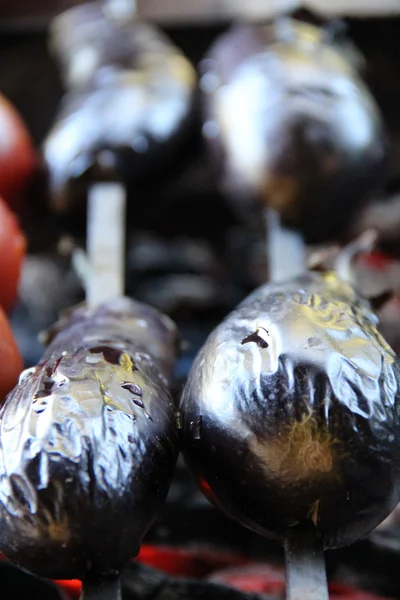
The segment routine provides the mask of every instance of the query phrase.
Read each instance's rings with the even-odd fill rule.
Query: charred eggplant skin
[[[79,307],[60,323],[60,332],[53,331],[54,337],[37,367],[22,374],[20,383],[7,398],[0,414],[0,549],[11,561],[41,576],[55,578],[83,578],[87,571],[102,572],[118,567],[137,553],[142,537],[150,526],[167,493],[177,456],[177,437],[174,405],[168,389],[167,379],[170,375],[177,345],[177,332],[171,320],[154,309],[125,297],[93,309]]]
[[[100,3],[89,3],[66,11],[53,24],[52,44],[61,63],[67,91],[55,124],[43,145],[43,154],[49,177],[52,210],[62,213],[77,209],[85,205],[79,192],[93,176],[98,179],[122,179],[127,183],[142,183],[151,177],[155,169],[167,169],[171,161],[179,156],[193,130],[193,114],[196,90],[196,72],[192,65],[161,31],[146,23],[131,21],[125,23],[106,18]]]
[[[379,109],[361,77],[354,51],[344,44],[327,40],[325,29],[292,19],[283,27],[279,24],[234,26],[216,41],[202,63],[200,86],[203,91],[205,124],[203,129],[222,187],[242,217],[250,224],[259,226],[260,204],[271,206],[280,213],[286,224],[300,229],[310,241],[324,240],[337,234],[350,222],[357,207],[368,198],[372,188],[380,185],[385,168],[386,140]]]
[[[339,280],[334,273],[309,273],[285,284],[266,284],[244,300],[209,337],[194,363],[182,396],[183,447],[186,460],[202,490],[215,505],[246,526],[264,535],[282,539],[289,527],[312,520],[325,548],[335,548],[350,544],[365,535],[386,517],[398,502],[400,483],[400,422],[399,361],[377,330],[377,320],[368,303],[359,297],[350,285]]]

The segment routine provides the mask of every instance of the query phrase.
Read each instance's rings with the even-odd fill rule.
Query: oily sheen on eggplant
[[[103,178],[122,178],[127,183],[138,184],[152,177],[155,169],[166,169],[184,146],[192,128],[192,115],[196,84],[196,73],[189,61],[158,28],[135,20],[119,21],[106,17],[102,3],[95,2],[74,7],[58,17],[53,24],[51,42],[63,67],[63,77],[67,90],[55,124],[45,141],[43,151],[49,175],[52,210],[64,212],[76,209],[81,196],[71,192],[74,182],[92,177]]]
[[[20,383],[8,397],[0,412],[0,550],[13,562],[41,576],[55,578],[83,578],[88,571],[102,573],[118,567],[138,552],[140,543],[166,496],[177,456],[177,437],[174,406],[167,385],[177,347],[177,331],[171,320],[150,307],[124,297],[93,309],[79,307],[59,323],[51,333],[52,340],[39,364],[22,375]]]
[[[386,517],[398,502],[400,483],[400,423],[399,360],[377,330],[377,320],[367,301],[360,298],[349,284],[339,280],[334,273],[309,273],[286,283],[264,285],[242,302],[210,336],[195,361],[182,396],[183,441],[186,460],[203,491],[215,505],[246,526],[262,534],[283,539],[290,527],[309,522],[314,524],[325,548],[334,548],[349,544],[365,535]]]
[[[310,240],[323,241],[339,232],[350,223],[356,209],[368,197],[373,187],[380,184],[384,167],[385,145],[383,124],[378,108],[359,71],[360,58],[355,48],[334,39],[322,28],[294,19],[288,19],[265,25],[246,24],[234,26],[216,40],[203,62],[200,85],[203,92],[205,112],[204,136],[211,152],[222,187],[242,217],[256,227],[260,225],[260,206],[271,206],[277,210],[287,224],[300,229]]]

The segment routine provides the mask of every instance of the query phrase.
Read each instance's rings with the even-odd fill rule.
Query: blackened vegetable
[[[203,491],[216,505],[248,527],[265,535],[285,539],[291,526],[313,524],[325,548],[333,548],[349,544],[365,535],[387,516],[397,503],[400,489],[400,372],[398,359],[377,330],[377,321],[368,303],[360,298],[349,284],[340,281],[334,273],[320,274],[305,274],[292,282],[261,287],[245,300],[211,335],[195,361],[182,397],[184,425],[183,435],[186,459]]]
[[[169,319],[148,306],[123,298],[91,310],[82,307],[75,310],[52,332],[53,338],[39,366],[23,374],[20,383],[8,397],[0,415],[0,548],[8,558],[17,564],[42,576],[56,578],[86,578],[88,573],[103,574],[120,567],[122,563],[137,553],[142,537],[149,527],[166,495],[177,455],[177,438],[173,405],[166,379],[170,374],[175,355],[177,336],[175,327]]]
[[[379,182],[383,171],[385,148],[382,122],[377,106],[361,78],[358,67],[357,53],[346,45],[330,39],[325,30],[299,21],[287,20],[265,26],[236,26],[217,40],[202,64],[201,87],[204,93],[205,111],[204,135],[209,144],[224,189],[244,217],[258,227],[260,204],[274,207],[283,217],[285,224],[301,229],[310,240],[325,240],[350,222],[356,208]]]
[[[122,179],[126,182],[138,183],[151,176],[156,168],[165,167],[177,152],[190,130],[196,77],[193,67],[177,48],[157,29],[147,24],[129,21],[120,22],[107,18],[100,3],[90,3],[69,10],[56,19],[52,29],[53,34],[52,43],[64,64],[64,77],[68,92],[65,97],[56,123],[44,144],[44,155],[49,172],[53,209],[61,212],[72,209],[79,195],[70,193],[75,180],[86,174],[96,178]]]

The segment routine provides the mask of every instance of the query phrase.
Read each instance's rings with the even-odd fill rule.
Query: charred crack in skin
[[[47,368],[46,366],[44,373],[45,371],[45,376],[47,379],[51,379],[52,373],[53,375],[53,371],[52,367],[48,366]]]
[[[89,352],[92,354],[103,354],[104,360],[110,364],[115,365],[120,365],[120,358],[123,353],[121,350],[107,346],[96,346],[98,347],[89,348]]]
[[[37,401],[38,399],[47,397],[50,395],[44,390],[38,390],[33,396],[33,402]]]
[[[62,354],[55,362],[51,370],[51,374],[54,375],[58,368],[64,357]]]
[[[265,328],[260,327],[256,329],[257,330],[246,337],[241,341],[241,345],[244,345],[248,343],[254,342],[261,349],[267,349],[269,346],[268,342],[265,339],[261,334],[261,332],[265,332],[269,337],[269,332]]]
[[[120,349],[110,346],[104,345],[93,347],[87,350],[92,354],[102,354],[105,361],[114,366],[119,366],[129,375],[135,371],[138,370],[132,358],[127,353]]]

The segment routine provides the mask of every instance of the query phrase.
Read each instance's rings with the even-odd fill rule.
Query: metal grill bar
[[[233,19],[247,19],[259,21],[273,17],[278,13],[304,8],[311,10],[325,17],[384,17],[400,15],[400,0],[382,0],[378,3],[374,0],[300,0],[248,0],[244,2],[240,0],[199,0],[192,2],[185,0],[137,0],[139,17],[165,25],[208,24],[229,21]],[[61,12],[75,5],[82,4],[83,0],[38,0],[33,3],[29,0],[15,0],[11,2],[0,2],[0,29],[11,28],[29,28],[46,26],[52,18]]]

